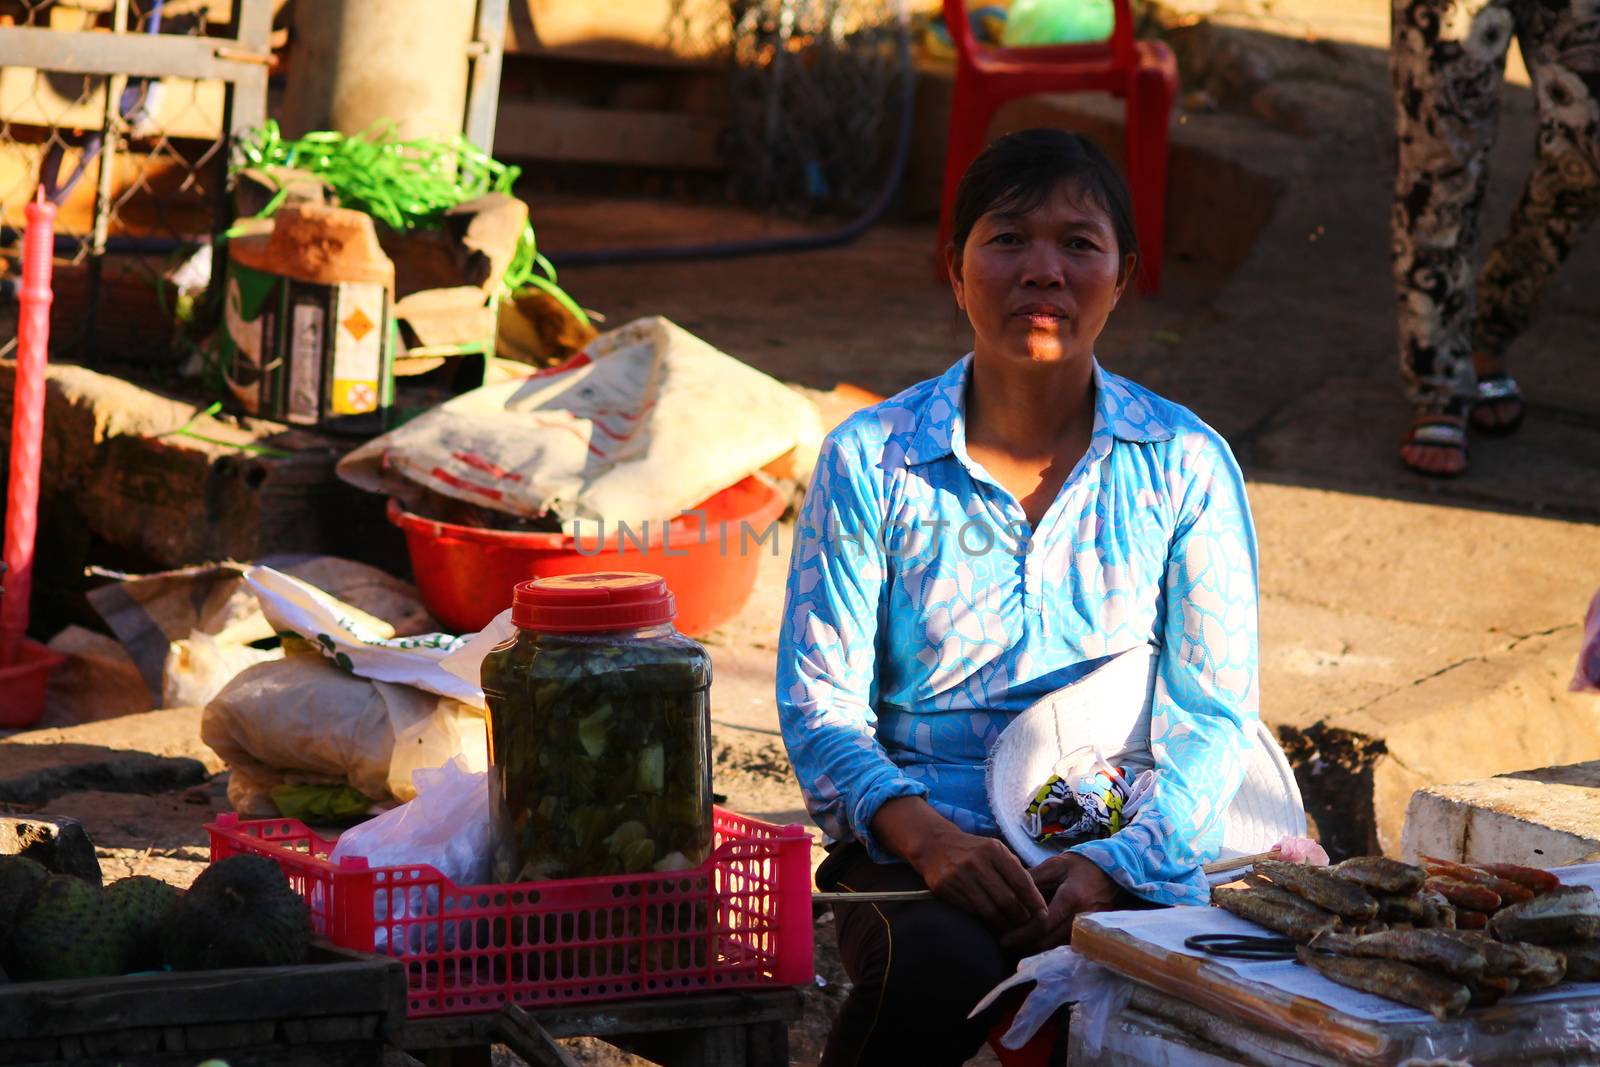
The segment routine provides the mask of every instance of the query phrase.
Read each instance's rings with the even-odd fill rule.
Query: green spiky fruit
[[[50,875],[24,903],[18,911],[3,962],[6,971],[17,981],[73,979],[117,975],[123,973],[130,943],[121,915],[100,888],[72,875]]]
[[[293,891],[279,866],[263,856],[237,855],[217,862],[202,873],[170,913],[163,934],[163,959],[176,970],[292,965],[306,962],[311,934],[309,912],[303,900]]]
[[[0,856],[0,951],[4,948],[21,905],[49,876],[50,871],[41,864],[29,858],[17,855]]]
[[[121,916],[130,941],[127,968],[132,971],[156,970],[162,966],[162,934],[166,921],[182,895],[176,888],[159,879],[146,876],[132,876],[113,883],[106,888],[106,896]]]

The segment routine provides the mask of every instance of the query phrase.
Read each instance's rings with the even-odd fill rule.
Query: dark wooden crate
[[[289,1063],[331,1067],[380,1066],[386,1047],[394,1046],[405,1021],[405,977],[398,962],[317,943],[310,962],[301,966],[155,974],[65,981],[0,984],[0,1063],[8,1067],[113,1067],[188,1067],[212,1057],[226,1060],[231,1067]]]

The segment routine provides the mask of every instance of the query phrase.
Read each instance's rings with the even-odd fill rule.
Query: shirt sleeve
[[[898,858],[883,850],[870,834],[871,819],[886,801],[903,796],[926,796],[928,787],[905,776],[876,738],[877,643],[883,620],[886,578],[881,471],[866,459],[858,441],[837,431],[824,442],[796,529],[777,655],[776,696],[784,742],[810,814],[825,833],[836,840],[858,839],[880,863]]]
[[[1151,751],[1157,773],[1152,797],[1123,830],[1110,838],[1088,842],[1071,849],[1092,860],[1120,885],[1142,899],[1164,904],[1204,904],[1209,896],[1200,866],[1219,855],[1224,814],[1241,784],[1259,716],[1257,559],[1255,535],[1241,473],[1225,443],[1209,434],[1195,434],[1182,444],[1187,486],[1165,565],[1159,655],[1151,718]]]

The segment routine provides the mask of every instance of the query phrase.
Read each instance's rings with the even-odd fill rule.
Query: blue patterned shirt
[[[1019,502],[966,453],[963,412],[971,355],[942,374],[850,417],[826,438],[796,532],[778,654],[777,697],[784,740],[813,818],[834,840],[860,840],[878,861],[894,860],[873,838],[869,824],[882,803],[901,796],[921,796],[963,831],[999,837],[985,794],[985,759],[1003,728],[1035,700],[1075,680],[1112,655],[1149,643],[1157,649],[1158,668],[1151,718],[1151,753],[1158,776],[1154,796],[1119,834],[1074,847],[1138,897],[1161,903],[1204,903],[1207,889],[1199,867],[1219,851],[1222,813],[1243,779],[1245,755],[1258,713],[1256,547],[1242,476],[1225,441],[1191,412],[1095,365],[1095,417],[1090,446],[1032,531]]]

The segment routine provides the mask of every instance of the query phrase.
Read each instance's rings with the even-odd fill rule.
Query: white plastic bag
[[[363,857],[371,867],[429,864],[459,886],[479,885],[488,880],[490,831],[487,774],[483,771],[472,771],[464,759],[457,757],[439,767],[413,771],[417,794],[414,799],[342,833],[329,858],[335,864],[344,856]]]
[[[161,708],[204,707],[240,672],[257,664],[283,658],[280,649],[258,649],[250,645],[226,642],[196,629],[188,638],[173,641],[164,664]]]
[[[1597,591],[1587,611],[1576,672],[1570,685],[1571,692],[1600,692],[1600,591]]]
[[[1073,1014],[1072,1027],[1083,1031],[1085,1051],[1092,1056],[1099,1055],[1109,1021],[1127,1002],[1131,988],[1104,967],[1079,955],[1069,946],[1061,946],[1020,960],[1014,975],[997,985],[971,1011],[969,1018],[974,1017],[994,1003],[1006,990],[1029,981],[1037,983],[1023,1003],[1001,1042],[1008,1049],[1021,1049],[1059,1008],[1071,1002],[1078,1005]]]
[[[512,620],[512,609],[507,608],[495,617],[477,634],[468,636],[441,661],[441,667],[447,672],[457,677],[465,684],[480,684],[482,663],[490,651],[500,644],[517,636],[517,629]]]
[[[487,385],[458,397],[355,450],[338,464],[339,476],[362,489],[404,496],[412,486],[523,518],[555,513],[568,529],[593,529],[595,520],[636,524],[669,520],[786,455],[802,482],[814,463],[822,435],[821,417],[809,399],[658,316],[636,320],[597,338],[564,367],[515,382]]]

